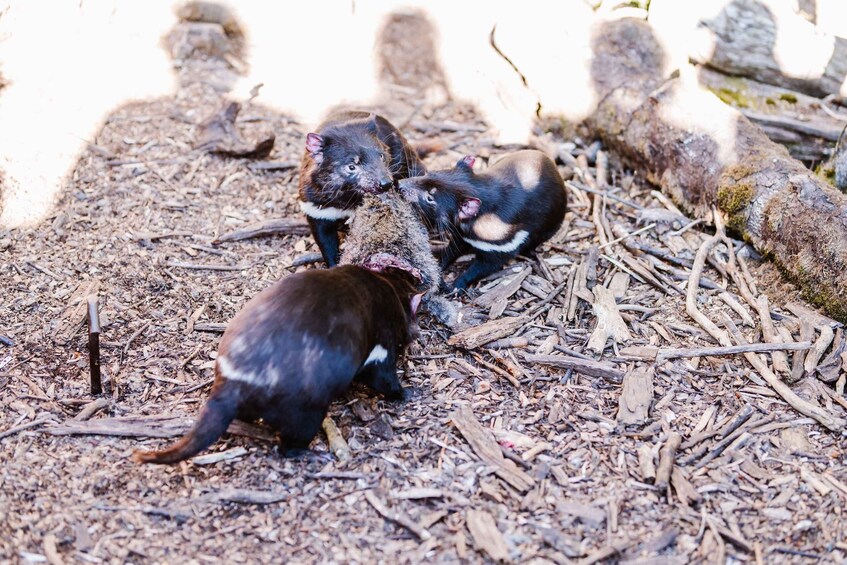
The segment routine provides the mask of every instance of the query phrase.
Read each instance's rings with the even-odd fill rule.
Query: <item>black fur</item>
[[[359,266],[345,265],[329,270],[310,270],[292,275],[278,282],[249,301],[230,323],[220,342],[212,391],[192,430],[170,447],[160,451],[133,453],[136,462],[172,463],[194,456],[217,440],[235,418],[247,421],[261,420],[279,433],[282,451],[306,449],[319,429],[330,403],[341,395],[355,378],[391,399],[403,399],[403,390],[396,373],[396,361],[414,335],[412,301],[418,281],[406,271],[391,269],[378,273]],[[363,365],[376,346],[384,347],[388,354],[383,361]],[[255,376],[247,380],[234,378],[235,374]]]
[[[472,170],[473,158],[467,157],[459,161],[454,169],[429,172],[423,176],[401,180],[399,186],[404,198],[413,203],[430,228],[438,230],[447,241],[447,245],[439,253],[442,270],[462,255],[473,253],[476,257],[467,270],[458,277],[453,285],[455,289],[463,289],[485,276],[501,268],[515,255],[530,252],[554,235],[561,225],[566,211],[566,196],[563,182],[554,163],[540,151],[528,150],[514,153],[500,160],[484,172],[476,173]],[[493,216],[508,228],[503,236],[495,239],[486,239],[474,230],[481,218]],[[469,239],[483,245],[508,246],[521,231],[528,232],[525,241],[512,251],[481,250],[468,243]],[[525,186],[527,175],[521,176],[521,170],[537,170],[537,176],[529,186]]]
[[[396,180],[426,173],[424,165],[399,131],[384,118],[374,114],[354,111],[336,114],[319,126],[315,134],[309,134],[301,163],[299,192],[301,201],[322,208],[333,208],[348,211],[361,205],[362,194],[384,192],[392,188]],[[307,219],[314,237],[328,266],[335,266],[340,261],[338,231],[343,227],[344,219],[322,219],[307,214]]]

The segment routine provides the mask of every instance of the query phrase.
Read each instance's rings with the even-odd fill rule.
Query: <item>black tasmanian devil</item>
[[[553,161],[539,151],[526,150],[509,154],[482,173],[473,172],[474,157],[466,156],[452,169],[429,172],[422,176],[399,181],[400,190],[404,197],[415,205],[426,222],[446,236],[447,246],[440,251],[441,268],[445,268],[461,255],[475,253],[474,262],[455,280],[454,288],[463,289],[483,277],[501,268],[513,256],[531,251],[554,235],[561,225],[566,211],[566,196],[563,181]]]
[[[425,168],[418,155],[397,129],[381,116],[358,111],[349,111],[333,115],[317,128],[317,132],[307,134],[305,151],[300,166],[299,192],[301,208],[306,215],[312,233],[328,266],[335,266],[339,260],[339,231],[361,203],[363,194],[384,192],[395,186],[393,181],[425,173]]]
[[[401,399],[404,393],[396,372],[397,358],[417,333],[414,318],[422,294],[438,284],[440,274],[425,231],[406,202],[395,192],[383,195],[367,197],[362,207],[368,209],[353,224],[344,260],[351,262],[328,270],[309,270],[286,277],[250,300],[228,326],[219,344],[213,389],[193,428],[181,440],[161,451],[136,451],[132,457],[137,462],[172,463],[194,456],[217,440],[235,418],[251,422],[260,419],[280,434],[282,452],[292,456],[306,449],[320,427],[329,405],[356,379],[391,399]],[[394,213],[408,208],[409,219]],[[381,252],[368,243],[373,239],[380,243]]]

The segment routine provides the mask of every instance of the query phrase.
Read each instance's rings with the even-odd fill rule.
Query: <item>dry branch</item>
[[[741,353],[756,352],[791,351],[802,351],[810,349],[812,346],[811,342],[788,343],[758,343],[725,347],[678,348],[676,349],[660,349],[656,356],[656,363],[659,364],[669,359],[678,358],[688,358],[706,356],[714,356],[733,355]]]
[[[523,356],[529,363],[537,363],[565,369],[571,369],[581,374],[593,377],[600,377],[614,383],[621,383],[624,377],[624,372],[616,368],[610,363],[601,362],[588,359],[583,359],[571,356],[557,355],[537,355],[527,354]]]
[[[273,219],[257,222],[222,235],[211,243],[215,244],[273,235],[298,235],[302,236],[310,234],[309,227],[305,220],[294,220],[286,218],[284,219]]]
[[[599,91],[602,101],[587,123],[596,134],[688,210],[698,217],[708,217],[711,206],[718,205],[728,216],[728,225],[749,240],[758,250],[770,256],[800,285],[809,299],[822,306],[837,319],[847,318],[847,198],[810,172],[739,113],[699,87],[687,71],[665,82],[660,61],[663,56],[650,25],[632,19],[604,23],[591,70],[609,89]],[[642,65],[630,65],[632,43],[640,45]]]

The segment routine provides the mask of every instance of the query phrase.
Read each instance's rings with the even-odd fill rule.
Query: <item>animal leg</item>
[[[356,378],[368,386],[373,390],[391,400],[402,400],[404,397],[404,392],[397,376],[396,363],[396,352],[391,352],[386,359],[380,362],[367,365],[360,370]]]
[[[320,428],[327,408],[320,409],[316,408],[306,408],[291,411],[286,414],[285,421],[273,426],[280,431],[280,452],[286,457],[302,457],[312,453],[308,448]]]
[[[510,257],[509,255],[483,253],[485,254],[478,254],[467,269],[457,278],[454,284],[454,289],[459,290],[464,290],[470,285],[482,278],[501,269],[507,262]]]
[[[471,248],[469,244],[462,239],[458,238],[449,238],[447,245],[438,252],[438,257],[441,269],[445,269],[458,258],[470,252]]]
[[[332,267],[338,264],[340,257],[338,230],[340,226],[340,221],[317,219],[307,216],[307,220],[314,238],[328,267]]]

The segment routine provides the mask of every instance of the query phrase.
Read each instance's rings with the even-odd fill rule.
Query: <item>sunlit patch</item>
[[[540,180],[541,172],[541,161],[536,157],[531,159],[523,159],[518,162],[515,171],[522,188],[530,191],[537,187]]]
[[[475,222],[473,226],[473,232],[479,238],[486,241],[499,241],[505,239],[512,233],[514,226],[504,222],[494,213],[488,213],[480,216]]]

